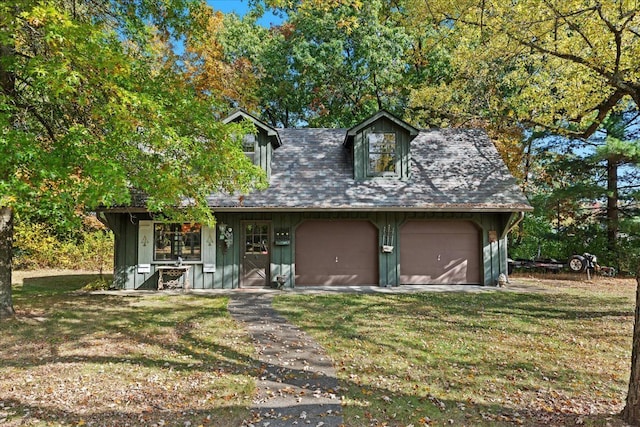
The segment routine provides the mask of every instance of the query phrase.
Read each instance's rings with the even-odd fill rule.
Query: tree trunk
[[[614,158],[609,158],[607,161],[607,248],[611,257],[617,259],[617,243],[619,227],[619,217],[618,200],[619,196],[618,183],[618,159]]]
[[[11,279],[12,265],[12,250],[13,228],[13,209],[9,207],[0,207],[0,319],[14,316],[12,298]]]
[[[5,206],[0,206],[0,320],[14,315],[11,287],[12,257],[13,223],[13,208]],[[14,55],[13,45],[0,44],[0,91],[6,97],[15,98],[15,75],[7,66],[12,63]]]
[[[628,392],[625,408],[622,413],[623,420],[632,425],[640,425],[640,363],[637,361],[640,356],[640,262],[639,260],[636,276],[637,285],[633,337],[632,346],[631,369]]]

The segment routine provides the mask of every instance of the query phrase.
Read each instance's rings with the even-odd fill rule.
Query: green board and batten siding
[[[265,171],[268,180],[270,179],[271,173],[271,161],[273,152],[273,148],[271,144],[268,136],[263,132],[259,132],[256,136],[257,141],[255,155],[254,160],[254,164],[258,166]]]
[[[285,287],[294,287],[295,267],[295,228],[305,220],[368,220],[377,228],[379,245],[390,244],[395,247],[390,253],[378,249],[379,286],[394,286],[400,284],[400,229],[405,222],[411,220],[468,221],[477,226],[481,244],[481,275],[484,285],[494,285],[499,273],[506,273],[507,257],[506,231],[513,218],[511,213],[437,213],[415,212],[335,212],[299,211],[295,212],[216,212],[218,223],[224,223],[233,230],[232,244],[228,248],[224,241],[220,239],[216,229],[203,227],[202,240],[203,261],[190,263],[189,284],[192,289],[227,289],[240,287],[242,263],[241,231],[245,222],[264,221],[270,223],[272,236],[275,230],[290,230],[290,244],[276,245],[272,238],[270,250],[270,277],[273,282],[278,274],[286,277]],[[140,219],[128,214],[106,213],[106,218],[116,237],[115,284],[123,289],[156,289],[158,276],[156,266],[172,264],[154,262],[148,252],[140,248],[146,232],[149,243],[153,241],[153,228],[149,226],[148,218]],[[139,272],[139,264],[150,264],[149,272]],[[490,236],[493,232],[499,238],[492,242]],[[203,271],[205,263],[209,265],[207,272]]]

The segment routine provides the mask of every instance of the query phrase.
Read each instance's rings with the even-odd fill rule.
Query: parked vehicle
[[[612,277],[617,273],[613,267],[600,266],[597,262],[597,258],[594,254],[585,253],[581,255],[572,255],[567,261],[560,261],[550,258],[543,259],[539,258],[533,260],[517,259],[516,260],[508,259],[508,271],[510,275],[515,269],[538,270],[557,273],[565,269],[575,273],[582,273],[588,270],[592,274],[599,274]]]
[[[606,276],[614,277],[616,273],[615,269],[612,267],[600,266],[597,262],[597,258],[594,254],[585,253],[581,255],[574,255],[570,257],[567,263],[568,268],[573,272],[579,273],[580,272],[584,272],[588,270],[593,273],[597,273]]]

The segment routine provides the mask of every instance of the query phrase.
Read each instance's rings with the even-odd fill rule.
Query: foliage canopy
[[[177,1],[131,3],[128,9],[118,2],[104,4],[104,9],[90,2],[38,1],[24,0],[0,6],[3,25],[0,29],[2,91],[0,98],[0,125],[3,131],[0,141],[0,170],[4,179],[0,182],[0,205],[13,207],[19,211],[40,212],[44,215],[49,211],[73,213],[78,208],[130,203],[132,187],[147,195],[150,209],[154,211],[183,205],[187,199],[193,214],[208,215],[204,198],[213,188],[246,189],[261,183],[259,171],[244,158],[238,142],[231,137],[231,128],[214,119],[217,108],[209,99],[200,97],[180,72],[166,44],[184,27],[194,22],[190,18],[199,8],[197,3]]]

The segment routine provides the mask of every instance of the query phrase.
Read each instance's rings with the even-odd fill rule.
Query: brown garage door
[[[481,284],[480,251],[480,231],[469,221],[423,221],[413,220],[407,222],[401,227],[400,236],[400,263],[401,283],[406,284]]]
[[[295,282],[296,286],[305,285],[378,285],[378,235],[377,230],[373,224],[367,221],[352,221],[308,220],[297,227],[295,237],[295,264],[296,271]]]

